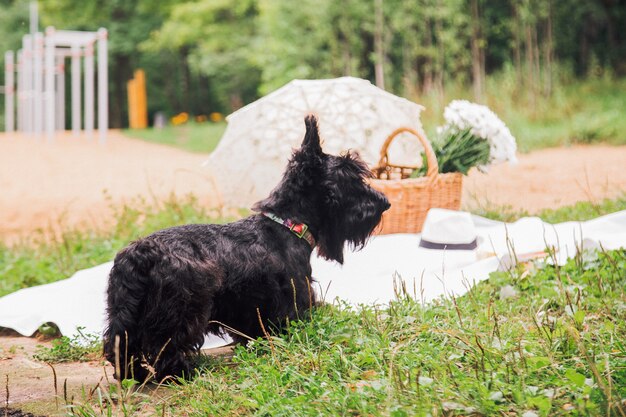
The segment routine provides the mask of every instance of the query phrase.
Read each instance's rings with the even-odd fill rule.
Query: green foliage
[[[175,146],[192,152],[203,153],[209,153],[213,151],[217,145],[226,127],[225,123],[189,123],[179,126],[173,126],[169,125],[163,128],[125,130],[124,134],[131,137],[145,140],[151,142]]]
[[[440,137],[431,142],[432,147],[438,163],[440,173],[458,172],[466,175],[471,168],[485,165],[489,162],[490,152],[490,146],[488,141],[471,134],[470,129],[466,129],[458,132],[444,134],[444,138]],[[423,163],[420,169],[414,171],[411,176],[413,178],[425,175],[428,166],[425,154],[423,154]]]
[[[83,361],[95,360],[101,357],[102,347],[101,337],[97,334],[83,333],[84,328],[77,328],[78,335],[72,337],[62,336],[52,341],[52,347],[38,346],[37,350],[33,356],[36,359],[43,362],[52,363]]]
[[[204,74],[212,80],[212,87],[221,101],[222,108],[237,108],[257,98],[257,87],[259,83],[261,70],[255,65],[250,47],[253,43],[257,34],[256,19],[258,13],[256,0],[199,0],[178,3],[171,11],[170,15],[161,28],[153,32],[150,40],[144,43],[145,50],[156,51],[163,49],[174,51],[181,50],[188,52],[188,61],[191,68]]]
[[[163,228],[183,224],[192,223],[221,222],[227,220],[219,217],[219,212],[207,210],[192,196],[179,200],[173,197],[163,203],[149,203],[143,200],[134,201],[127,205],[115,208],[115,222],[106,229],[98,232],[75,229],[66,230],[59,236],[51,241],[42,234],[40,238],[33,237],[34,240],[9,248],[0,244],[0,297],[19,289],[51,282],[67,278],[77,271],[109,261],[114,257],[115,253],[133,240]]]
[[[149,114],[161,111],[171,115],[184,111],[194,114],[208,114],[214,111],[229,112],[273,90],[294,78],[324,78],[348,75],[374,80],[374,64],[383,64],[386,90],[422,103],[430,95],[441,97],[461,86],[465,92],[472,83],[474,101],[513,101],[507,108],[519,110],[521,100],[529,111],[565,93],[561,83],[568,84],[577,77],[612,80],[625,74],[626,43],[618,31],[626,13],[626,5],[621,2],[561,0],[528,0],[521,2],[489,2],[485,0],[385,0],[382,4],[383,29],[375,25],[376,1],[305,0],[297,2],[262,0],[170,0],[155,2],[144,0],[82,1],[78,8],[73,0],[48,0],[41,3],[42,27],[52,25],[60,29],[89,30],[106,27],[110,34],[111,123],[115,128],[126,124],[126,84],[135,68],[144,68],[147,74]],[[27,1],[5,0],[0,3],[0,48],[16,49],[27,30]],[[621,119],[618,111],[604,120],[596,118],[594,108],[583,114],[570,113],[577,134],[565,138],[583,142],[624,136],[610,124]],[[488,85],[503,73],[509,76],[511,94],[503,98]],[[543,141],[549,141],[556,129],[545,120],[541,124]],[[382,57],[375,53],[376,45],[382,48]],[[564,127],[557,132],[562,142]],[[475,4],[478,15],[473,17],[472,8]],[[545,107],[536,113],[545,116]]]

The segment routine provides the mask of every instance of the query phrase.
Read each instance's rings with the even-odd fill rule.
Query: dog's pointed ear
[[[322,151],[320,141],[318,124],[318,120],[316,116],[312,114],[310,114],[305,117],[305,121],[306,131],[301,147],[301,151],[314,154],[321,155]]]

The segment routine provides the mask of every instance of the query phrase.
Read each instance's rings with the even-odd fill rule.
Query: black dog
[[[233,223],[222,225],[188,225],[162,230],[135,242],[117,254],[110,276],[107,294],[108,326],[104,334],[104,351],[108,360],[115,366],[117,378],[132,378],[141,381],[154,376],[159,380],[167,376],[191,376],[193,355],[198,353],[206,333],[229,334],[237,343],[248,340],[241,334],[254,338],[264,335],[267,328],[279,329],[286,321],[298,318],[317,301],[310,287],[311,272],[310,257],[314,246],[324,258],[342,263],[345,242],[361,248],[390,205],[383,194],[371,188],[366,181],[372,173],[357,155],[350,153],[340,156],[325,155],[321,149],[316,117],[305,118],[306,134],[300,149],[294,152],[282,180],[268,198],[257,203],[253,208],[257,214]]]

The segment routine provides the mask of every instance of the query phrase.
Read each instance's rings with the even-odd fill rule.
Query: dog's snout
[[[391,205],[386,197],[383,197],[382,205],[383,211],[389,210],[388,209],[392,206]]]

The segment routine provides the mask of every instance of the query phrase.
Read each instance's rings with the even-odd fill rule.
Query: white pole
[[[23,45],[23,75],[24,80],[23,84],[24,100],[24,133],[32,133],[33,122],[32,115],[33,115],[32,90],[33,79],[32,64],[32,37],[29,35],[25,35],[22,41]]]
[[[94,122],[94,45],[90,42],[85,47],[85,68],[84,91],[85,98],[84,121],[85,129],[89,138],[93,138]]]
[[[43,101],[42,97],[43,87],[43,60],[44,56],[43,33],[37,32],[34,36],[34,46],[33,55],[34,59],[33,68],[33,76],[34,80],[33,85],[33,89],[34,93],[33,98],[33,108],[34,130],[37,137],[40,137],[42,133],[43,123]]]
[[[108,54],[107,47],[107,40],[108,34],[106,29],[100,28],[98,31],[98,126],[100,142],[102,143],[106,140],[106,136],[108,129],[108,62],[107,58]]]
[[[31,1],[29,6],[30,16],[30,34],[33,35],[38,32],[38,5],[37,1]]]
[[[14,55],[13,51],[7,51],[5,54],[5,131],[9,133],[15,131],[14,120],[14,73],[15,69],[14,62]]]
[[[23,52],[20,48],[17,53],[17,130],[22,133],[24,130],[24,76],[23,71],[24,67],[23,58]]]
[[[72,131],[73,135],[78,136],[81,128],[81,77],[80,54],[80,47],[77,45],[71,45],[71,95],[72,117]]]
[[[48,27],[46,30],[45,47],[45,101],[45,128],[48,141],[52,140],[54,136],[55,124],[55,54],[54,31],[54,27]]]
[[[65,131],[65,59],[62,55],[57,57],[56,76],[56,95],[55,93],[56,100],[55,104],[56,124],[56,130]]]

